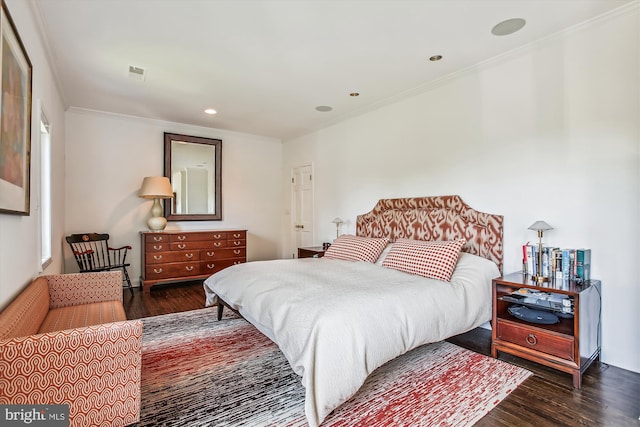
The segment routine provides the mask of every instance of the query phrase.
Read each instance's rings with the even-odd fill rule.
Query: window
[[[51,188],[51,142],[49,124],[44,114],[41,111],[40,132],[40,172],[41,176],[40,195],[40,219],[41,241],[41,261],[43,269],[51,263],[52,259],[52,227]]]

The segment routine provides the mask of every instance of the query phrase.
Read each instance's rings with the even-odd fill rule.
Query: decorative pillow
[[[374,238],[360,237],[352,235],[340,235],[327,250],[324,255],[325,258],[348,260],[349,261],[364,261],[374,263],[378,258],[388,243],[388,238]]]
[[[391,250],[382,263],[383,267],[390,268],[409,273],[449,282],[456,265],[461,249],[466,242],[465,238],[449,241],[424,241],[405,239],[398,239],[394,244]]]

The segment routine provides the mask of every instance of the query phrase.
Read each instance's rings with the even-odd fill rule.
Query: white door
[[[292,219],[294,251],[293,257],[297,257],[297,248],[309,246],[313,246],[313,198],[312,169],[312,165],[304,165],[292,169],[292,202],[293,206]]]

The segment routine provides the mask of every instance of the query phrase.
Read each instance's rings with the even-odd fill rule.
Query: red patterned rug
[[[217,322],[215,308],[153,317],[144,319],[142,374],[142,405],[140,426],[307,426],[304,410],[304,387],[276,345],[243,319],[229,317]],[[526,370],[456,346],[447,342],[439,342],[420,347],[382,366],[373,373],[354,397],[333,412],[321,426],[471,426],[493,408],[532,373]]]

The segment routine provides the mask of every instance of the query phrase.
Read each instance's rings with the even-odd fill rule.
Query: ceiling
[[[341,0],[35,0],[52,62],[67,106],[203,126],[261,135],[286,140],[425,90],[438,79],[625,5],[631,0]],[[510,18],[523,18],[527,22],[522,30],[508,36],[494,36],[491,32],[493,25]],[[145,80],[131,78],[129,66],[145,69]],[[316,106],[331,106],[333,111],[318,112]],[[433,62],[428,59],[434,55],[443,55],[442,61]],[[218,113],[210,116],[202,111],[213,107]]]

